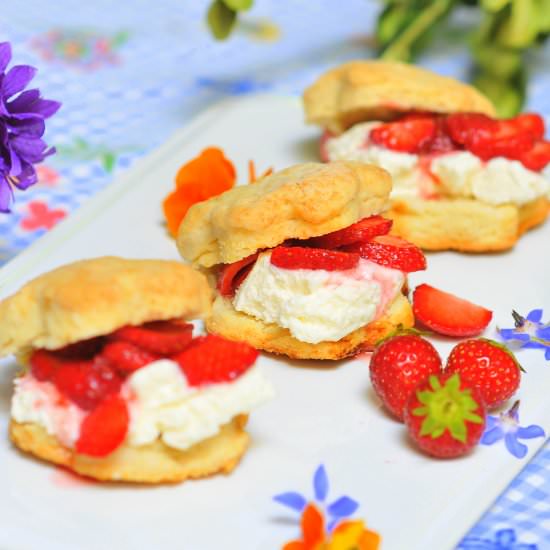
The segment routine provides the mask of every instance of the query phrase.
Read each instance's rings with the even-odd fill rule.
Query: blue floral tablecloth
[[[371,31],[380,5],[364,0],[349,0],[336,4],[330,0],[306,1],[257,0],[254,9],[246,14],[232,39],[224,43],[213,42],[203,22],[207,1],[157,0],[137,0],[115,3],[110,0],[44,2],[28,0],[22,10],[19,2],[4,2],[0,15],[0,41],[11,41],[14,61],[39,67],[35,82],[46,97],[62,101],[63,107],[48,123],[47,142],[56,146],[59,153],[38,167],[39,183],[24,193],[18,193],[12,215],[0,215],[0,264],[6,262],[112,181],[115,174],[127,167],[137,158],[150,152],[203,108],[224,97],[262,91],[299,94],[322,70],[348,59],[373,55]],[[460,548],[499,550],[550,549],[550,444],[546,444],[465,538]],[[550,73],[550,47],[529,59],[533,75],[530,85],[528,108],[542,112],[550,123]],[[466,78],[468,54],[461,45],[445,42],[432,49],[420,62],[441,73]],[[453,20],[453,30],[460,29],[473,16],[465,11]]]

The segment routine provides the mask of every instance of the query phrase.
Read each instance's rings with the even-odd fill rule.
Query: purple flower
[[[492,416],[488,415],[486,421],[486,427],[480,443],[484,445],[492,445],[500,440],[504,439],[505,445],[508,451],[517,458],[523,458],[526,454],[528,450],[527,446],[519,441],[521,439],[529,439],[546,436],[543,428],[537,425],[530,425],[522,428],[519,424],[519,401],[516,401],[509,411],[501,413],[497,416]]]
[[[321,505],[325,510],[330,519],[327,526],[329,533],[334,528],[339,521],[354,514],[359,505],[356,501],[346,496],[342,496],[329,504],[326,503],[329,489],[329,484],[327,475],[324,466],[320,465],[315,472],[313,482],[315,501]],[[304,510],[308,503],[307,499],[299,493],[295,492],[287,492],[272,497],[276,501],[300,513]]]
[[[520,348],[532,348],[545,350],[545,359],[550,361],[550,323],[545,323],[541,322],[543,311],[542,309],[534,309],[525,318],[515,311],[511,311],[514,319],[515,328],[511,329],[499,329],[500,337],[507,342],[515,344]]]
[[[462,541],[457,548],[459,550],[537,550],[537,545],[521,543],[517,542],[516,532],[512,529],[501,529],[495,533],[495,537],[494,540],[475,537],[468,537],[462,540]]]
[[[39,90],[35,89],[23,91],[36,74],[36,69],[26,65],[17,65],[6,71],[12,56],[11,44],[3,41],[0,45],[0,212],[9,212],[13,197],[13,187],[23,190],[36,183],[37,179],[34,165],[55,152],[54,148],[48,148],[45,142],[41,139],[45,130],[45,119],[53,115],[59,108],[61,103],[41,98]]]

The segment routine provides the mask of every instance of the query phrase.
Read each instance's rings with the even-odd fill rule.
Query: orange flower
[[[234,166],[224,155],[223,151],[217,148],[211,147],[204,150],[200,155],[181,167],[176,176],[176,190],[169,194],[163,202],[163,209],[168,228],[172,236],[176,236],[179,225],[189,209],[193,204],[203,201],[220,194],[234,186],[236,179],[236,172]]]
[[[322,514],[314,504],[309,503],[302,513],[301,521],[302,539],[289,542],[281,550],[378,550],[381,538],[376,532],[366,529],[363,521],[357,520],[349,520],[341,522],[328,537],[325,532],[324,519]]]

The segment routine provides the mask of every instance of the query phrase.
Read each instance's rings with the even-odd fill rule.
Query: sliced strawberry
[[[390,230],[393,222],[380,216],[372,216],[363,219],[343,229],[321,236],[309,239],[304,243],[309,246],[328,249],[332,249],[361,241],[367,241],[378,235],[386,235]]]
[[[34,351],[30,358],[31,373],[38,381],[48,381],[52,379],[57,369],[61,364],[60,360],[53,352],[46,350],[41,349]]]
[[[118,393],[121,385],[121,378],[108,363],[100,358],[96,358],[94,361],[64,362],[58,367],[53,376],[52,381],[60,392],[84,410],[90,410],[96,407],[103,399],[109,395]]]
[[[107,397],[90,412],[81,424],[79,437],[75,446],[78,453],[88,455],[94,457],[102,457],[106,456],[118,448],[123,442],[127,434],[129,423],[129,415],[126,403],[120,396],[112,395]]]
[[[550,161],[550,141],[541,140],[536,142],[531,149],[525,151],[518,156],[518,160],[527,168],[534,171],[542,171]]]
[[[120,372],[125,374],[130,373],[148,364],[161,358],[160,355],[152,353],[125,341],[112,341],[105,345],[100,355],[103,358]]]
[[[190,346],[182,352],[171,358],[178,363],[185,374],[190,385],[197,386],[214,383],[229,382],[242,374],[253,365],[258,355],[258,351],[244,342],[236,342],[227,340],[217,335],[211,334],[195,338]]]
[[[437,127],[434,117],[430,115],[426,116],[416,116],[412,118],[406,118],[393,122],[386,123],[376,127],[370,133],[370,140],[374,143],[392,150],[413,153],[419,152],[428,143],[436,137]]]
[[[193,325],[185,322],[172,320],[173,321],[157,321],[151,322],[138,326],[126,326],[119,329],[111,335],[111,339],[125,341],[154,354],[167,355],[179,352],[186,348],[192,340]]]
[[[544,138],[545,130],[545,126],[544,119],[540,115],[533,113],[523,113],[510,120],[520,131],[524,131],[532,135],[535,140],[541,140]]]
[[[335,271],[346,270],[354,268],[358,264],[359,258],[359,254],[322,249],[318,248],[292,247],[279,246],[272,251],[270,260],[272,264],[279,268],[288,269],[301,269]]]
[[[461,145],[465,145],[470,142],[476,134],[481,133],[489,137],[494,133],[496,125],[494,120],[487,116],[479,113],[457,113],[446,116],[445,120],[445,126],[448,134],[454,142]]]
[[[233,263],[224,265],[221,270],[218,276],[217,288],[222,296],[230,297],[234,295],[236,290],[244,280],[252,267],[258,256],[258,252]],[[238,277],[242,271],[244,271],[246,275]]]
[[[416,320],[432,330],[441,334],[452,336],[472,336],[480,334],[487,326],[492,318],[492,312],[482,307],[426,284],[420,284],[413,293],[413,310]]]
[[[370,242],[357,243],[344,247],[344,250],[357,253],[362,257],[380,265],[409,273],[415,271],[424,270],[426,267],[426,259],[422,251],[415,245],[401,238],[389,235],[374,237]]]
[[[72,360],[88,360],[93,358],[102,348],[106,340],[104,336],[100,336],[73,343],[62,348],[55,350],[56,357]]]

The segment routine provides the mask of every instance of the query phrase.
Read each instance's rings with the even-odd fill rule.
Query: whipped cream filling
[[[401,290],[406,276],[400,271],[384,267],[362,258],[354,269],[342,271],[310,270],[306,269],[284,269],[273,265],[270,260],[271,252],[265,252],[259,256],[252,270],[237,291],[233,299],[233,308],[267,323],[272,323],[289,330],[293,337],[303,342],[314,344],[324,341],[337,341],[348,334],[380,317]]]
[[[437,198],[438,196],[474,198],[493,205],[512,203],[518,205],[522,205],[544,196],[550,198],[550,177],[527,169],[519,161],[498,157],[485,162],[468,151],[455,151],[430,157],[394,151],[369,143],[368,136],[371,130],[382,123],[378,121],[357,124],[339,136],[328,139],[326,143],[326,152],[330,160],[355,160],[376,164],[386,169],[393,178],[392,197],[408,197]]]
[[[217,434],[220,428],[238,414],[245,414],[273,397],[274,391],[257,366],[254,366],[234,381],[191,388],[177,363],[166,358],[154,362],[136,371],[127,378],[121,389],[121,395],[126,399],[131,417],[126,443],[133,446],[147,445],[159,438],[167,445],[180,450],[184,450],[201,441]],[[52,382],[40,382],[29,373],[15,380],[15,389],[11,409],[12,417],[18,422],[37,423],[67,447],[73,447],[79,436],[80,426],[86,415],[84,411],[62,396]]]

